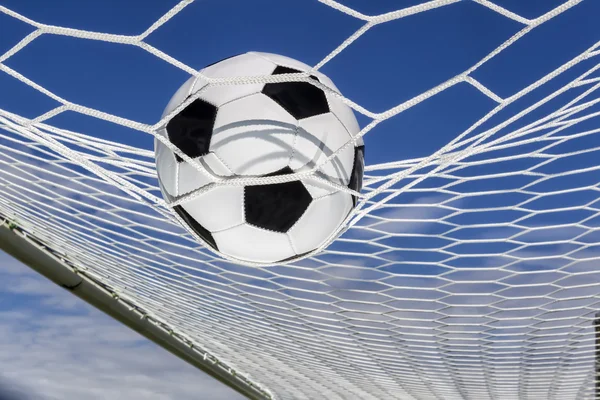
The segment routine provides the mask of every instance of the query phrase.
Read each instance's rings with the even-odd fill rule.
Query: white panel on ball
[[[337,118],[331,113],[327,113],[304,119],[299,122],[300,127],[295,149],[294,157],[290,163],[291,168],[295,170],[301,167],[304,160],[319,157],[311,163],[321,164],[330,156],[338,150],[351,139],[345,128]],[[354,160],[354,145],[349,145],[334,158],[322,166],[320,170],[329,179],[333,182],[344,185],[348,184],[351,176]],[[320,145],[320,150],[316,145]],[[316,137],[318,141],[314,140]]]
[[[236,175],[259,175],[268,174],[279,170],[287,166],[292,153],[296,131],[297,121],[285,110],[275,102],[263,94],[255,94],[227,104],[218,110],[211,141],[210,150],[216,153],[221,159]]]
[[[202,226],[212,232],[225,230],[240,224],[244,222],[243,195],[243,187],[235,186],[220,186],[205,193],[194,199],[182,204],[183,208]]]
[[[305,72],[311,69],[312,67],[300,61],[284,56],[276,54],[260,52],[251,52],[280,66],[284,66],[290,68],[299,70]]]
[[[178,188],[177,195],[183,195],[197,189],[201,188],[207,184],[216,181],[210,176],[200,171],[194,166],[186,162],[179,164]],[[206,169],[208,173],[218,178],[233,175],[214,153],[210,153],[196,160]]]
[[[291,241],[296,251],[301,254],[311,251],[319,247],[329,236],[343,221],[351,210],[353,206],[351,195],[347,193],[339,191],[317,200],[313,200],[305,212],[300,219],[288,232]]]
[[[360,127],[354,114],[353,110],[340,99],[336,96],[330,93],[326,93],[326,97],[331,111],[340,121],[344,126],[350,135],[354,138],[360,131]],[[363,141],[360,137],[357,141],[356,145],[359,146],[363,145]]]
[[[212,78],[270,75],[276,68],[275,64],[263,58],[251,53],[246,53],[222,61],[206,68],[201,71],[206,76]],[[261,91],[265,84],[259,83],[254,84],[214,85],[209,87],[201,94],[200,98],[218,107],[232,101]]]
[[[212,152],[205,155],[201,158],[202,163],[215,175],[221,177],[231,176],[235,174],[223,163],[223,161],[214,153]]]
[[[178,188],[177,192],[179,196],[184,195],[195,190],[200,188],[213,181],[208,175],[203,173],[199,171],[193,166],[185,162],[179,164],[178,184]]]
[[[233,257],[255,262],[271,263],[283,260],[295,256],[296,254],[290,243],[287,234],[269,231],[245,224],[224,231],[212,233],[220,252]]]
[[[161,142],[155,139],[155,149],[156,155],[157,171],[162,190],[170,197],[174,197],[178,195],[177,190],[177,178],[179,165],[176,160],[174,153]],[[163,132],[161,136],[165,136]]]
[[[301,123],[296,135],[292,157],[289,162],[290,168],[295,171],[310,169],[315,167],[321,157],[326,145],[325,141],[327,134],[336,134],[336,133],[323,129],[314,129],[314,126],[308,126],[312,130],[305,129],[302,123]]]

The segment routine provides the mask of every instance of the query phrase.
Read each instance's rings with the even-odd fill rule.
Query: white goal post
[[[144,336],[160,346],[205,372],[214,378],[224,383],[250,399],[272,399],[271,395],[236,373],[236,371],[221,362],[213,356],[196,348],[192,342],[176,333],[174,329],[154,319],[138,306],[120,297],[98,279],[72,265],[60,254],[55,254],[51,248],[7,219],[0,218],[4,221],[0,227],[0,249],[47,278],[98,309]]]
[[[567,0],[536,18],[523,17],[489,0],[473,0],[480,7],[520,25],[519,31],[469,68],[422,93],[383,112],[374,112],[346,97],[342,100],[369,121],[360,132],[366,143],[390,120],[462,84],[495,103],[493,109],[470,123],[468,128],[427,156],[366,165],[363,191],[342,235],[323,245],[319,254],[281,266],[235,263],[202,246],[193,232],[181,227],[171,207],[203,194],[203,190],[169,203],[159,195],[153,151],[54,126],[52,119],[68,111],[147,134],[149,140],[158,139],[204,173],[204,169],[156,133],[177,111],[150,125],[70,101],[8,65],[10,60],[45,34],[125,45],[148,53],[191,75],[200,76],[197,70],[147,43],[145,39],[180,13],[185,13],[192,0],[184,0],[138,35],[128,36],[43,24],[0,5],[0,16],[13,18],[34,28],[0,56],[0,75],[21,82],[60,105],[32,118],[0,108],[0,247],[46,277],[248,397],[255,399],[500,399],[506,398],[599,399],[600,224],[600,41],[506,97],[499,95],[474,74],[541,26],[582,5],[582,0]],[[460,0],[436,0],[378,15],[368,16],[334,0],[319,0],[323,4],[362,22],[362,26],[313,67],[314,71],[324,67],[374,27],[419,14],[455,6]],[[321,85],[302,73],[208,80],[213,85],[300,81]],[[316,176],[313,170],[279,177],[222,179],[218,185],[270,184]]]

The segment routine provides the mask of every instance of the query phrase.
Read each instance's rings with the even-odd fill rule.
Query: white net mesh
[[[571,0],[534,19],[525,18],[486,0],[475,0],[479,5],[523,26],[520,31],[470,68],[439,85],[382,113],[374,113],[345,98],[346,103],[371,120],[360,133],[377,132],[376,126],[458,85],[470,85],[497,105],[430,156],[367,166],[361,202],[349,221],[351,228],[319,254],[287,265],[256,266],[236,264],[212,254],[179,225],[158,191],[153,151],[55,127],[47,122],[67,110],[152,135],[173,115],[150,126],[63,99],[5,64],[8,60],[43,35],[60,35],[136,46],[194,76],[198,72],[145,42],[147,37],[192,3],[184,0],[138,36],[115,35],[41,24],[0,5],[0,12],[36,28],[0,56],[0,70],[60,103],[59,107],[31,119],[0,109],[0,214],[49,248],[81,273],[94,278],[144,315],[173,329],[176,335],[234,371],[237,377],[264,388],[266,395],[281,399],[320,398],[402,399],[595,398],[594,319],[600,303],[600,276],[597,265],[600,254],[600,144],[599,135],[600,42],[509,96],[501,97],[473,76],[477,70],[535,29],[581,3]],[[458,0],[437,0],[376,16],[367,16],[332,0],[322,0],[323,4],[364,22],[363,26],[313,68],[320,69],[374,26],[443,7],[454,7]],[[280,75],[210,80],[215,85],[302,80],[317,84],[304,76]],[[220,182],[224,185],[255,184],[302,178],[299,174],[259,180],[238,177]]]

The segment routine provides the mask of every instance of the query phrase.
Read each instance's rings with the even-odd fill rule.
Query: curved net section
[[[32,119],[0,109],[0,216],[36,239],[80,273],[100,282],[144,316],[171,328],[177,337],[228,367],[232,373],[264,389],[265,396],[278,399],[323,398],[399,399],[594,398],[596,381],[594,320],[600,307],[600,205],[599,42],[552,71],[506,97],[496,93],[476,76],[480,69],[542,25],[579,5],[580,1],[567,1],[531,20],[485,0],[477,0],[478,6],[520,25],[519,31],[472,67],[421,94],[384,112],[373,112],[346,98],[346,102],[369,120],[360,135],[376,135],[380,124],[458,87],[468,87],[495,104],[458,135],[426,157],[368,165],[360,203],[348,222],[350,228],[315,256],[285,265],[241,265],[214,255],[178,223],[170,208],[191,196],[167,205],[158,192],[153,151],[52,126],[52,118],[69,111],[153,136],[172,115],[150,126],[64,99],[8,66],[9,59],[44,35],[60,35],[137,47],[194,76],[199,73],[147,43],[145,39],[178,13],[185,13],[189,0],[180,3],[138,36],[122,36],[41,24],[0,5],[0,12],[35,28],[0,57],[0,70],[61,104]],[[362,26],[313,68],[322,68],[372,28],[408,17],[456,6],[456,0],[437,0],[375,16],[365,15],[332,0],[322,0],[323,4],[364,22]],[[214,86],[255,82],[304,81],[319,85],[301,74],[210,80]],[[266,179],[232,178],[218,183],[223,185],[260,184],[301,178],[310,172]]]

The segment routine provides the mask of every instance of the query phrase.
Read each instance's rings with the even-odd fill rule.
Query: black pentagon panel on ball
[[[184,221],[187,225],[191,227],[204,241],[214,249],[218,251],[218,246],[217,248],[216,242],[210,231],[209,231],[198,223],[182,206],[174,206],[173,209]]]
[[[244,187],[244,196],[245,218],[247,223],[257,227],[277,232],[285,233],[299,220],[311,203],[312,197],[304,185],[299,181],[294,181],[285,183],[250,186]],[[287,166],[286,168],[266,176],[272,176],[290,174],[294,172]]]
[[[364,165],[364,146],[355,147],[355,151],[353,167],[348,188],[358,192],[360,192],[362,188],[363,183]],[[356,206],[357,200],[357,196],[352,196],[353,201],[353,205]]]
[[[168,134],[169,140],[185,154],[191,158],[196,158],[208,154],[215,121],[217,113],[217,107],[200,99],[196,99],[168,122],[166,129]],[[182,159],[176,155],[177,162],[182,162]]]
[[[330,111],[325,94],[322,90],[306,82],[284,82],[280,83],[269,83],[264,86],[262,93],[269,97],[276,102],[298,120],[326,113]],[[301,71],[286,67],[278,66],[273,73],[275,75],[279,74],[298,73]],[[316,77],[312,76],[310,77],[318,81]]]

